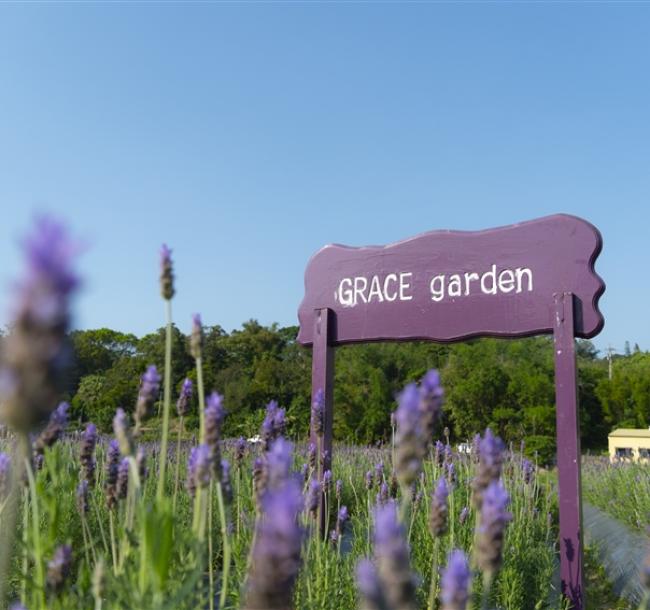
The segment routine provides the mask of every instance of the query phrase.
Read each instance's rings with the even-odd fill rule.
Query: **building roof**
[[[650,429],[629,429],[621,428],[613,431],[607,436],[612,437],[617,437],[640,438],[650,438]]]

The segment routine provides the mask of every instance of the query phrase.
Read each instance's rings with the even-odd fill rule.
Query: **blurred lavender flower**
[[[342,497],[342,489],[343,485],[342,480],[338,479],[337,480],[335,484],[335,495],[339,503]]]
[[[161,294],[165,300],[171,300],[175,293],[174,286],[174,277],[171,256],[171,251],[166,244],[163,244],[160,253],[160,262],[161,272],[160,276]]]
[[[461,550],[455,550],[450,553],[447,566],[442,572],[441,581],[441,592],[440,597],[442,604],[442,610],[465,610],[469,599],[469,588],[471,577],[470,569],[466,558],[464,554]]]
[[[47,575],[46,580],[48,588],[55,592],[61,591],[70,572],[72,564],[72,548],[68,545],[62,545],[57,547],[52,558],[47,565]]]
[[[311,479],[309,487],[307,493],[305,506],[308,512],[314,516],[316,515],[320,503],[321,495],[321,484],[315,479]]]
[[[266,461],[260,457],[256,457],[253,463],[253,481],[256,501],[258,505],[258,507],[261,506],[261,501],[266,491],[268,482],[268,470]]]
[[[440,417],[444,392],[441,386],[439,372],[434,369],[430,369],[424,376],[421,381],[420,388],[420,401],[419,405],[427,450],[432,441],[436,423]]]
[[[459,517],[459,522],[462,526],[466,521],[469,514],[469,507],[465,506],[461,511]]]
[[[442,466],[444,461],[445,453],[445,446],[439,439],[435,443],[434,463],[438,466]]]
[[[95,449],[97,441],[97,427],[92,423],[88,423],[82,435],[80,446],[80,459],[82,475],[83,479],[87,481],[90,486],[94,486],[96,479],[96,472]]]
[[[212,462],[213,459],[210,448],[207,444],[202,444],[191,449],[188,464],[187,472],[188,474],[187,487],[191,494],[198,488],[204,488],[208,486],[211,478]]]
[[[147,460],[145,449],[141,446],[139,446],[136,453],[136,465],[141,485],[145,482],[148,475]]]
[[[239,437],[235,445],[235,460],[238,467],[241,467],[245,454],[247,446],[246,440],[242,437]]]
[[[119,446],[120,453],[125,457],[133,455],[134,451],[134,446],[127,415],[122,408],[117,408],[113,421],[113,430]]]
[[[329,493],[331,491],[332,481],[332,474],[331,470],[326,470],[323,474],[322,486],[323,490],[325,493]]]
[[[192,356],[196,359],[202,358],[203,340],[203,328],[200,314],[197,313],[192,315],[192,326],[190,338],[190,351]]]
[[[233,493],[230,476],[230,464],[227,459],[223,459],[221,463],[221,467],[222,477],[221,483],[223,495],[225,502],[229,504],[233,501]]]
[[[376,497],[376,503],[379,505],[383,505],[387,503],[389,499],[389,490],[388,485],[384,482],[382,482],[378,493]]]
[[[345,524],[349,519],[349,514],[348,510],[346,506],[342,506],[339,510],[337,515],[336,528],[336,532],[339,539],[343,534]]]
[[[390,496],[394,498],[398,497],[397,496],[398,488],[398,482],[396,474],[394,470],[391,472],[390,485]]]
[[[68,423],[68,412],[70,405],[66,402],[61,402],[55,410],[51,414],[47,425],[43,431],[39,434],[34,443],[34,449],[37,454],[43,454],[46,447],[51,447],[60,439]]]
[[[534,474],[535,470],[534,466],[528,459],[524,459],[522,463],[522,468],[524,481],[527,485],[530,483]]]
[[[76,495],[77,507],[81,515],[86,515],[88,508],[88,495],[89,485],[87,480],[83,479],[77,487],[76,491]]]
[[[310,442],[308,448],[308,462],[311,470],[315,470],[317,466],[317,449],[316,445],[312,442]]]
[[[322,436],[324,432],[324,410],[325,406],[324,393],[322,389],[318,389],[315,394],[311,410],[311,432],[317,436]]]
[[[309,472],[309,466],[307,462],[306,462],[302,464],[301,469],[301,477],[304,483],[305,482],[306,482],[308,478]]]
[[[380,460],[379,462],[375,464],[375,476],[378,483],[379,483],[383,480],[384,472],[384,465],[383,461]]]
[[[473,461],[478,462],[480,458],[480,447],[481,437],[478,433],[473,436],[471,447],[471,453]]]
[[[161,378],[155,365],[149,365],[141,378],[141,383],[136,404],[135,411],[136,430],[139,431],[144,421],[150,414],[152,408],[158,396]]]
[[[361,599],[361,610],[390,610],[384,595],[375,565],[368,559],[363,559],[358,562],[356,572],[356,583]]]
[[[293,606],[293,590],[301,562],[300,556],[303,536],[303,530],[298,524],[297,517],[302,505],[300,489],[296,481],[288,480],[281,488],[269,491],[265,496],[262,503],[262,515],[257,524],[252,553],[252,563],[248,578],[248,583],[244,605],[244,610],[287,610]]]
[[[193,393],[193,386],[192,381],[187,377],[182,384],[181,390],[176,406],[179,417],[184,417],[189,413],[191,405],[191,401]]]
[[[415,579],[410,570],[410,555],[403,528],[399,522],[395,502],[390,501],[383,506],[376,507],[374,511],[374,549],[379,576],[390,608],[397,610],[411,610],[417,608]]]
[[[510,502],[509,495],[499,481],[493,481],[484,492],[479,524],[476,550],[477,554],[477,563],[482,571],[492,577],[500,567],[504,540],[505,528],[508,522],[512,519],[512,515],[506,510]]]
[[[221,435],[221,429],[226,413],[223,403],[223,396],[213,391],[207,398],[205,412],[205,444],[210,448],[212,461],[213,470],[217,481],[221,481],[221,459],[219,443]]]
[[[269,489],[277,489],[288,479],[293,459],[293,445],[281,437],[274,441],[270,449],[266,455],[266,487]]]
[[[124,499],[127,497],[129,481],[129,458],[123,458],[120,462],[118,468],[117,478],[116,485],[116,495],[118,499]]]
[[[456,483],[457,478],[456,477],[456,471],[454,462],[450,462],[446,464],[446,475],[448,480],[450,484],[452,484]]]
[[[419,393],[415,384],[408,384],[399,397],[399,405],[396,412],[397,428],[395,440],[395,468],[400,485],[404,488],[409,487],[417,478],[420,471],[423,455],[423,450],[426,446],[421,423],[421,415],[419,407]]]
[[[25,606],[21,603],[17,601],[17,602],[12,603],[10,607],[9,605],[9,610],[27,610]]]
[[[472,483],[473,491],[473,497],[476,508],[480,510],[482,503],[482,497],[484,492],[491,483],[498,480],[501,475],[503,460],[504,445],[500,438],[495,436],[489,428],[487,428],[484,437],[480,440],[479,447],[479,467],[478,472]]]
[[[369,470],[368,472],[367,470],[365,477],[365,481],[366,489],[369,491],[373,488],[374,484],[374,477],[373,472]]]
[[[448,508],[447,504],[449,491],[445,477],[440,477],[435,489],[432,494],[430,518],[430,529],[433,536],[438,537],[444,534],[447,530]]]
[[[45,421],[56,405],[65,380],[63,373],[69,361],[70,351],[66,344],[66,333],[70,322],[69,301],[79,282],[71,264],[79,250],[78,246],[72,243],[63,225],[50,218],[44,217],[37,220],[32,233],[27,236],[22,245],[27,267],[22,280],[17,284],[12,316],[11,333],[3,339],[0,357],[0,419],[16,431],[27,432]]]
[[[11,459],[9,454],[0,452],[0,501],[2,501],[8,494],[10,488],[11,466]]]
[[[264,442],[265,450],[268,450],[272,442],[284,433],[286,427],[285,410],[279,407],[277,401],[272,400],[267,404],[265,418],[262,424],[261,435]]]
[[[106,457],[105,492],[107,506],[109,510],[115,507],[117,502],[117,496],[116,489],[120,458],[119,443],[115,440],[111,440],[107,450]]]

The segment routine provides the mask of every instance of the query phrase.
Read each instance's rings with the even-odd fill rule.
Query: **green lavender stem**
[[[222,539],[223,553],[222,581],[221,586],[219,608],[221,609],[225,607],[228,586],[228,582],[230,567],[230,557],[231,553],[229,537],[228,537],[225,507],[221,483],[217,482],[217,493],[218,507],[220,515],[221,535]]]
[[[181,449],[181,437],[183,430],[183,416],[180,416],[179,426],[177,438],[176,456],[175,475],[174,493],[173,500],[173,511],[175,515],[176,509],[176,505],[179,485],[180,471]]]
[[[32,507],[32,531],[34,551],[34,557],[36,573],[35,578],[35,587],[38,598],[38,607],[42,610],[46,610],[45,591],[45,575],[43,563],[43,553],[40,534],[40,517],[38,507],[38,501],[34,477],[30,462],[27,457],[25,460],[29,485],[30,496]]]
[[[205,401],[203,377],[202,361],[202,357],[197,357],[196,360],[197,380],[197,384],[199,404],[200,428],[199,441],[201,444],[205,442]]]
[[[160,501],[164,494],[165,475],[166,471],[170,411],[171,395],[171,384],[172,318],[171,300],[166,298],[166,332],[165,355],[164,388],[163,422],[160,454],[160,458],[159,474],[157,492],[157,500]]]

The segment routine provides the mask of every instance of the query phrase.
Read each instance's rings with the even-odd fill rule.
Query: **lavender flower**
[[[163,243],[160,253],[160,261],[161,273],[160,277],[161,293],[162,297],[166,300],[171,300],[175,293],[174,286],[174,277],[171,256],[171,250]]]
[[[137,450],[135,460],[139,478],[141,484],[145,482],[148,475],[147,460],[145,449],[140,445]]]
[[[389,499],[389,490],[388,485],[384,482],[382,482],[378,493],[376,497],[376,503],[379,505],[383,505],[387,503]]]
[[[302,481],[305,482],[308,480],[309,472],[309,464],[306,462],[302,464],[300,472]]]
[[[119,445],[116,440],[112,440],[109,445],[106,455],[105,497],[109,510],[115,507],[117,502],[117,492],[116,488],[118,475],[120,456]]]
[[[141,378],[141,383],[135,409],[136,430],[139,430],[143,422],[149,415],[158,395],[159,391],[161,378],[157,371],[155,365],[149,365]]]
[[[477,561],[481,570],[492,577],[500,567],[504,540],[505,528],[508,522],[512,519],[512,515],[506,510],[510,502],[508,494],[499,481],[493,481],[484,492],[478,531],[477,546]]]
[[[447,566],[442,572],[441,583],[441,592],[440,597],[442,604],[442,610],[465,610],[469,599],[469,588],[471,577],[470,569],[466,558],[464,554],[461,550],[455,550],[450,553]]]
[[[365,477],[365,481],[366,489],[369,491],[373,488],[374,484],[374,476],[372,471],[367,471]]]
[[[294,585],[300,568],[300,555],[303,536],[303,529],[298,525],[297,516],[303,505],[299,485],[293,480],[288,480],[281,488],[269,491],[264,497],[262,505],[262,515],[257,524],[254,545],[252,551],[252,561],[244,605],[244,610],[286,610],[292,607]]]
[[[190,338],[190,354],[196,359],[202,358],[203,340],[203,328],[200,314],[197,313],[192,315],[192,326]]]
[[[47,575],[46,580],[48,588],[56,593],[62,590],[66,580],[70,572],[72,564],[72,548],[68,545],[62,545],[56,548],[53,558],[48,562],[47,569]]]
[[[433,536],[438,537],[442,535],[446,532],[447,528],[448,509],[447,505],[449,490],[445,478],[441,477],[438,481],[437,485],[432,495],[430,519],[430,529]]]
[[[183,383],[179,397],[176,406],[179,417],[184,417],[189,413],[191,405],[191,401],[193,392],[193,386],[192,381],[188,378],[186,378]]]
[[[210,447],[206,444],[202,444],[192,448],[190,454],[188,461],[188,476],[187,483],[188,491],[193,495],[195,490],[199,488],[204,488],[208,486],[211,478],[212,464],[213,459]]]
[[[68,423],[68,412],[70,405],[66,402],[61,402],[59,405],[51,414],[47,425],[34,442],[34,449],[37,454],[43,454],[46,447],[51,447],[60,439]]]
[[[22,280],[16,287],[12,332],[3,340],[0,358],[0,419],[18,432],[27,432],[44,422],[56,405],[65,380],[63,373],[69,361],[69,351],[66,345],[66,333],[70,323],[69,300],[79,283],[71,264],[79,249],[71,242],[64,227],[53,219],[44,217],[37,220],[33,231],[22,243],[27,269]]]
[[[11,466],[11,457],[6,453],[0,453],[0,502],[7,496],[10,488]]]
[[[95,455],[95,449],[97,441],[97,427],[92,423],[88,423],[82,435],[80,447],[80,459],[82,475],[83,479],[92,487],[95,483],[96,466]]]
[[[379,483],[383,480],[384,474],[384,466],[383,461],[380,460],[379,462],[375,464],[375,474],[377,482]]]
[[[293,445],[281,437],[274,441],[270,449],[266,455],[266,487],[269,489],[277,489],[288,479],[293,457]]]
[[[223,406],[223,396],[213,391],[207,398],[205,412],[205,444],[210,448],[213,468],[214,473],[217,481],[221,481],[221,460],[219,443],[220,439],[222,426],[226,412]]]
[[[434,455],[434,461],[436,465],[440,466],[444,463],[445,453],[445,445],[441,441],[437,440],[434,447],[435,452]]]
[[[245,455],[247,445],[246,440],[242,437],[238,437],[240,438],[236,441],[235,448],[235,458],[237,466],[240,467]]]
[[[262,425],[261,435],[264,442],[265,449],[268,450],[272,442],[284,433],[286,425],[285,414],[285,410],[279,407],[278,403],[273,400],[267,404],[265,418]]]
[[[342,489],[343,485],[342,480],[338,479],[337,480],[335,484],[335,495],[339,503],[342,498]]]
[[[388,604],[385,598],[375,565],[369,559],[361,559],[357,565],[356,574],[356,581],[362,602],[361,607],[362,610],[389,610]]]
[[[17,602],[12,603],[10,607],[9,605],[9,610],[27,610],[25,606],[21,603],[17,601]]]
[[[266,491],[268,480],[268,474],[267,463],[262,458],[256,457],[253,463],[253,483],[257,505],[261,507],[261,501]]]
[[[306,499],[306,503],[305,505],[308,512],[314,516],[316,515],[320,503],[321,495],[321,487],[320,483],[316,479],[312,479],[309,486]]]
[[[325,399],[323,389],[318,389],[315,394],[312,404],[311,415],[311,432],[317,436],[322,436],[324,432],[324,417]]]
[[[118,469],[116,485],[116,495],[118,499],[124,499],[127,497],[129,480],[129,458],[123,458],[120,462]]]
[[[221,485],[224,499],[226,503],[230,504],[233,499],[233,493],[230,476],[230,464],[227,460],[223,459],[221,462],[221,470],[222,474]]]
[[[88,508],[88,495],[89,485],[87,480],[83,479],[77,487],[76,491],[76,495],[77,507],[81,515],[86,515]]]
[[[419,406],[419,394],[415,384],[408,384],[399,397],[399,406],[396,412],[397,430],[395,441],[395,468],[400,485],[404,488],[409,487],[417,478],[419,474],[423,457],[424,439]]]
[[[133,455],[134,451],[134,446],[127,415],[122,408],[117,408],[113,421],[113,430],[119,446],[120,453],[125,457]]]
[[[312,442],[310,442],[308,448],[308,462],[311,469],[315,471],[317,464],[317,449],[316,445]]]
[[[395,503],[391,501],[383,506],[375,508],[374,515],[374,548],[379,576],[389,607],[398,610],[411,610],[417,608],[415,580],[410,570],[409,559],[409,550],[403,528],[399,522]]]
[[[483,493],[492,482],[498,480],[501,475],[503,460],[503,452],[505,448],[500,438],[493,435],[489,427],[485,433],[479,444],[479,459],[480,459],[478,472],[473,482],[473,498],[477,509],[481,508]]]
[[[325,470],[323,474],[322,486],[323,490],[325,493],[329,493],[331,491],[332,479],[332,474],[331,470]]]
[[[531,481],[535,471],[535,469],[533,465],[528,459],[524,459],[522,463],[522,471],[525,484],[529,484]]]
[[[336,531],[339,538],[342,536],[345,523],[349,520],[349,514],[348,510],[346,506],[341,506],[338,512],[337,516],[336,527]]]
[[[441,386],[439,373],[434,369],[430,369],[421,380],[420,389],[420,399],[419,406],[422,417],[422,425],[424,429],[425,442],[427,449],[432,440],[436,423],[440,417],[444,392]]]

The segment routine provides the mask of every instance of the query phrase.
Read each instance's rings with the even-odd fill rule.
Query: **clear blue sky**
[[[62,216],[90,246],[81,263],[86,286],[77,306],[77,325],[83,328],[105,326],[143,334],[163,324],[163,307],[158,295],[158,248],[164,240],[174,249],[178,294],[174,304],[176,322],[187,331],[192,311],[231,330],[252,316],[264,323],[294,324],[303,288],[303,271],[310,254],[328,242],[356,245],[388,243],[432,228],[482,229],[564,211],[582,216],[602,229],[605,247],[596,267],[608,285],[601,303],[607,325],[595,344],[622,348],[626,339],[650,350],[650,77],[650,4],[622,3],[311,4],[312,3],[174,4],[1,4],[0,18],[0,322],[7,322],[7,288],[20,267],[15,245],[36,209]]]

